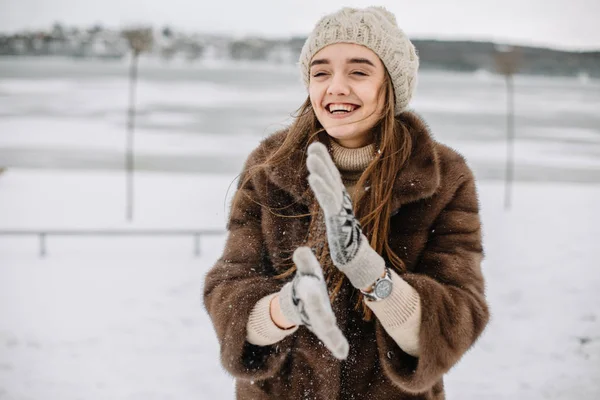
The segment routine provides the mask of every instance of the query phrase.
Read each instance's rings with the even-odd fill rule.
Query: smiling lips
[[[347,103],[329,103],[325,108],[329,113],[331,117],[336,118],[344,118],[348,116],[353,113],[357,109],[361,107],[355,104]]]

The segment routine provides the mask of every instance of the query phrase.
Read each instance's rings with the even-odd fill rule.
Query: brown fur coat
[[[279,291],[285,282],[272,278],[287,269],[292,251],[305,242],[310,217],[288,218],[275,215],[268,208],[278,209],[278,214],[294,215],[307,213],[313,197],[307,183],[304,155],[300,150],[282,167],[258,173],[243,189],[250,198],[243,197],[239,206],[231,210],[228,226],[229,234],[223,254],[205,278],[204,301],[220,342],[222,364],[236,379],[237,399],[444,399],[443,376],[473,344],[486,326],[489,316],[480,266],[483,255],[478,203],[474,178],[464,159],[453,150],[433,140],[425,124],[414,113],[406,112],[400,116],[413,137],[414,149],[408,164],[399,173],[395,183],[389,243],[405,263],[406,271],[399,273],[420,294],[422,310],[419,359],[408,355],[390,338],[375,316],[370,322],[363,321],[361,311],[354,311],[355,291],[347,281],[332,305],[339,325],[351,345],[347,361],[339,361],[304,327],[272,346],[259,347],[246,342],[246,326],[251,309],[264,296]],[[249,157],[241,182],[248,167],[262,161],[282,142],[285,132],[279,132],[266,139]]]

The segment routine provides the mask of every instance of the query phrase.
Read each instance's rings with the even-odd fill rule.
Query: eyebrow
[[[363,58],[350,58],[346,60],[347,65],[348,64],[364,64],[369,65],[373,67],[375,67],[375,66],[369,59]],[[311,62],[310,67],[312,67],[316,65],[325,65],[330,64],[330,60],[328,59],[316,59]]]

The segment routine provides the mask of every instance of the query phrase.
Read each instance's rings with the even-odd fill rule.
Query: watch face
[[[391,294],[392,290],[392,282],[389,280],[380,280],[374,289],[376,296],[382,299],[387,297]]]

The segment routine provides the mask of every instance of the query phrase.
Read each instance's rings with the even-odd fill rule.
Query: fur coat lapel
[[[412,153],[407,164],[397,173],[397,177],[394,183],[393,210],[399,209],[402,205],[432,196],[440,184],[440,169],[435,144],[429,129],[423,120],[413,112],[405,112],[397,116],[407,128],[413,140],[413,146]],[[308,185],[307,178],[307,170],[305,165],[306,151],[302,150],[295,153],[282,164],[267,171],[268,180],[273,184],[292,195],[295,200],[305,205],[311,204],[314,197]],[[274,147],[268,151],[275,151]],[[279,141],[274,145],[280,145]]]

